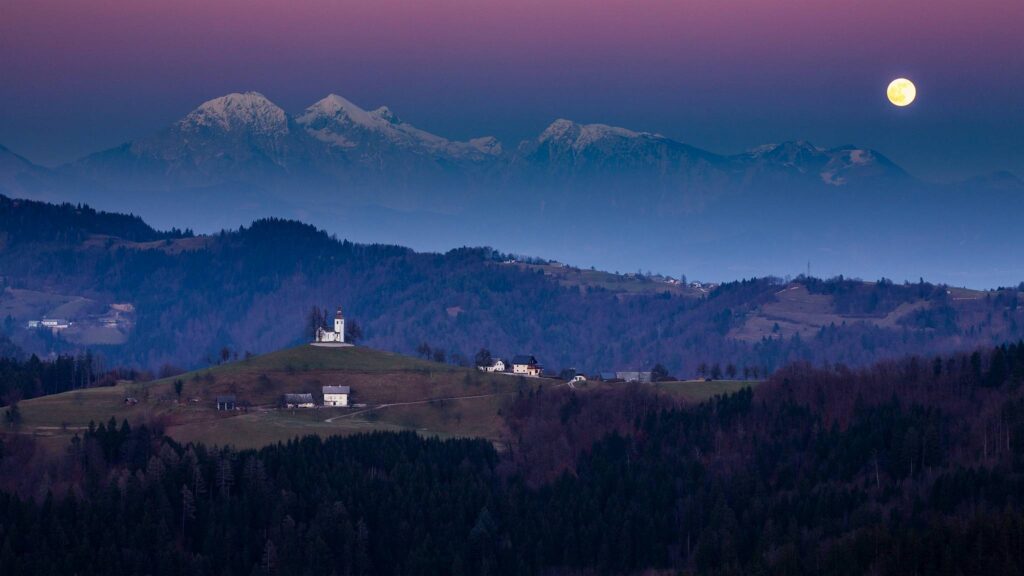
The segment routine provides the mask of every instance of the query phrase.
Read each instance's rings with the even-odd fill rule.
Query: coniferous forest
[[[423,438],[412,433],[378,433],[326,440],[310,437],[253,451],[176,443],[162,435],[157,424],[96,423],[58,454],[46,453],[29,438],[9,434],[0,453],[0,574],[51,574],[634,574],[1020,574],[1024,561],[1024,343],[965,354],[889,361],[860,369],[790,364],[760,386],[696,405],[680,405],[641,386],[580,393],[565,388],[520,394],[507,413],[508,441],[498,447],[484,440]]]
[[[743,337],[744,327],[787,286],[781,278],[760,278],[726,283],[701,296],[669,290],[666,285],[635,274],[631,281],[643,290],[627,294],[600,285],[569,286],[533,268],[502,264],[511,257],[488,248],[459,248],[443,254],[419,253],[400,246],[357,244],[332,237],[310,225],[273,218],[207,236],[194,236],[188,230],[155,231],[138,217],[100,212],[83,205],[57,205],[0,197],[0,305],[17,291],[79,295],[101,304],[131,303],[137,313],[125,343],[89,346],[109,364],[156,371],[167,365],[188,368],[211,364],[225,348],[238,356],[272,351],[310,339],[305,323],[311,306],[341,306],[360,325],[366,346],[409,354],[426,344],[452,362],[465,361],[483,346],[501,358],[527,352],[553,370],[572,367],[590,374],[606,370],[647,369],[659,363],[678,376],[698,376],[701,363],[729,365],[763,375],[794,361],[837,362],[861,366],[902,354],[940,353],[1024,338],[1024,286],[1009,287],[972,298],[957,298],[944,286],[926,283],[862,282],[839,277],[828,280],[803,278],[799,282],[811,295],[832,298],[834,315],[805,333],[771,329],[767,336]],[[9,334],[28,353],[79,353],[85,346],[21,328],[24,319],[0,318],[0,334]],[[903,307],[914,308],[888,326],[873,322]]]

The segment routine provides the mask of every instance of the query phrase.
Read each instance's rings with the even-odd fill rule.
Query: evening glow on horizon
[[[864,0],[852,4],[809,0],[602,0],[431,0],[415,2],[400,0],[146,0],[1,0],[0,17],[0,143],[34,161],[51,166],[158,131],[203,102],[231,92],[259,91],[293,114],[333,92],[371,109],[386,104],[403,119],[443,136],[461,139],[493,135],[511,148],[561,117],[658,133],[720,153],[736,153],[764,143],[804,138],[822,146],[854,145],[877,148],[922,177],[959,178],[1002,168],[1024,173],[1018,134],[1024,131],[1024,108],[1018,105],[1024,89],[1024,42],[1018,32],[1024,9],[1020,0]],[[910,69],[917,83],[928,86],[929,98],[895,131],[877,89]]]

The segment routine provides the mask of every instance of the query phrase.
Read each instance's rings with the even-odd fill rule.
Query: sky
[[[852,144],[878,149],[919,178],[945,182],[1003,169],[1024,175],[1024,2],[1017,0],[459,0],[0,0],[0,143],[43,165],[54,165],[155,132],[206,100],[234,91],[258,90],[293,114],[333,91],[369,109],[385,104],[410,123],[450,138],[496,135],[508,145],[536,135],[555,118],[606,123],[655,132],[720,153],[735,153],[765,143],[804,138],[822,147]],[[912,79],[918,87],[918,100],[908,108],[894,108],[885,99],[886,84],[899,75]]]

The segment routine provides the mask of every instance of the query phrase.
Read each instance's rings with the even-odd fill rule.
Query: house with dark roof
[[[652,383],[652,373],[649,371],[618,371],[616,374],[616,378],[625,382],[648,383]]]
[[[481,371],[493,373],[504,373],[507,369],[506,364],[503,360],[499,358],[494,360],[492,364],[488,366],[478,366],[478,369]]]
[[[236,395],[221,395],[216,397],[216,409],[219,411],[231,411],[236,409]]]
[[[322,386],[323,405],[333,407],[348,407],[350,391],[350,386]]]
[[[311,393],[290,393],[284,395],[283,401],[286,408],[314,408],[316,404]]]
[[[535,357],[531,355],[516,355],[512,361],[512,370],[513,374],[533,377],[539,377],[543,370],[542,366],[538,363]]]

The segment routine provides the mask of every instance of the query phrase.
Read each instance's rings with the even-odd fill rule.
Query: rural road
[[[329,423],[339,419],[353,416],[364,413],[391,407],[424,404],[441,401],[459,400],[485,398],[490,397],[512,395],[512,392],[502,392],[504,393],[481,394],[477,395],[434,398],[424,400],[405,402],[382,404],[339,415],[329,418],[324,421]]]

